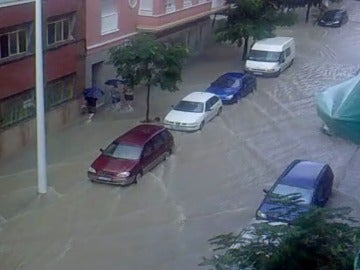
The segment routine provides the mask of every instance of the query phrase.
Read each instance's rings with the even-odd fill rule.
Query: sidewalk
[[[49,192],[44,196],[38,196],[37,191],[36,154],[36,144],[25,147],[22,151],[7,160],[2,160],[0,166],[0,230],[1,224],[37,205],[47,206],[40,202],[44,200],[50,202],[68,192],[81,181],[86,181],[86,171],[89,165],[98,154],[98,149],[105,146],[121,133],[145,119],[146,90],[138,88],[135,92],[134,112],[115,112],[105,108],[101,108],[91,123],[86,123],[86,115],[58,133],[47,134],[47,146],[48,180]],[[158,117],[162,119],[169,110],[171,106],[188,93],[194,91],[202,91],[217,76],[226,71],[233,70],[240,70],[240,57],[241,53],[238,48],[221,45],[215,45],[185,65],[183,73],[183,82],[179,85],[180,91],[173,92],[151,89],[150,118]]]

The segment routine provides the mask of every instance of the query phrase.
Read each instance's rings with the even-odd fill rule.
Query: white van
[[[248,59],[245,64],[245,69],[246,71],[255,75],[272,76],[279,76],[279,74],[293,63],[295,56],[295,43],[294,38],[290,37],[276,37],[272,38],[269,38],[258,41],[253,45],[249,53]]]

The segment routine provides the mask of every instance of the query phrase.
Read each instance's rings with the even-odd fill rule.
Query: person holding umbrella
[[[124,84],[123,90],[124,96],[128,109],[130,112],[134,110],[132,106],[133,101],[134,99],[134,95],[133,90],[128,87],[125,85]]]
[[[124,84],[124,81],[119,79],[110,79],[105,82],[105,85],[110,86],[110,96],[113,109],[117,110],[121,108],[122,107],[121,100],[121,93],[118,89],[118,86]]]
[[[100,89],[96,87],[89,87],[91,88],[86,88],[83,93],[86,103],[86,105],[88,113],[88,118],[87,122],[93,121],[92,120],[92,119],[96,112],[96,105],[98,98],[99,98],[104,95],[104,92]]]

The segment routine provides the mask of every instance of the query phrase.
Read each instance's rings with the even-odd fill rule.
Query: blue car
[[[256,88],[256,77],[246,73],[234,72],[229,72],[222,75],[217,79],[213,83],[212,81],[211,85],[204,91],[212,93],[218,96],[222,100],[223,104],[231,104],[237,102],[241,98],[247,96],[251,92],[253,92]]]
[[[301,160],[294,160],[285,170],[280,176],[272,187],[268,190],[264,190],[266,195],[256,212],[256,218],[271,221],[277,221],[290,223],[299,216],[299,214],[304,213],[314,206],[323,207],[327,202],[332,192],[333,180],[334,176],[332,170],[328,164],[313,161]],[[287,202],[283,198],[291,198]],[[296,198],[296,200],[290,200]]]

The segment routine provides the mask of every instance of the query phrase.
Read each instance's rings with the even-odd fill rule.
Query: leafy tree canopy
[[[154,36],[147,34],[142,34],[135,37],[129,44],[117,47],[110,50],[110,63],[112,63],[116,69],[118,75],[124,80],[126,85],[132,89],[139,84],[145,84],[147,87],[147,100],[146,121],[149,121],[149,113],[150,91],[151,87],[159,87],[163,90],[174,91],[178,90],[177,83],[181,81],[181,74],[184,61],[188,53],[187,49],[180,44],[166,44],[158,40]]]
[[[307,269],[320,270],[348,270],[353,269],[354,258],[359,247],[360,239],[360,227],[356,220],[350,217],[350,213],[351,209],[347,208],[328,209],[320,208],[315,208],[301,215],[290,225],[283,224],[271,225],[268,222],[256,224],[237,235],[232,233],[217,236],[209,240],[214,247],[214,255],[210,258],[204,258],[200,265],[205,266],[209,266],[213,269],[220,270],[230,270],[243,269],[250,270],[254,269],[259,270],[302,270]]]
[[[227,22],[222,26],[217,29],[216,34],[217,41],[236,43],[240,48],[244,43],[243,59],[246,59],[248,48],[248,41],[251,37],[257,40],[274,36],[274,32],[277,26],[288,26],[293,25],[296,21],[296,15],[292,12],[284,12],[278,8],[278,3],[274,3],[267,0],[237,0],[233,2],[233,6],[228,8],[227,15]]]

